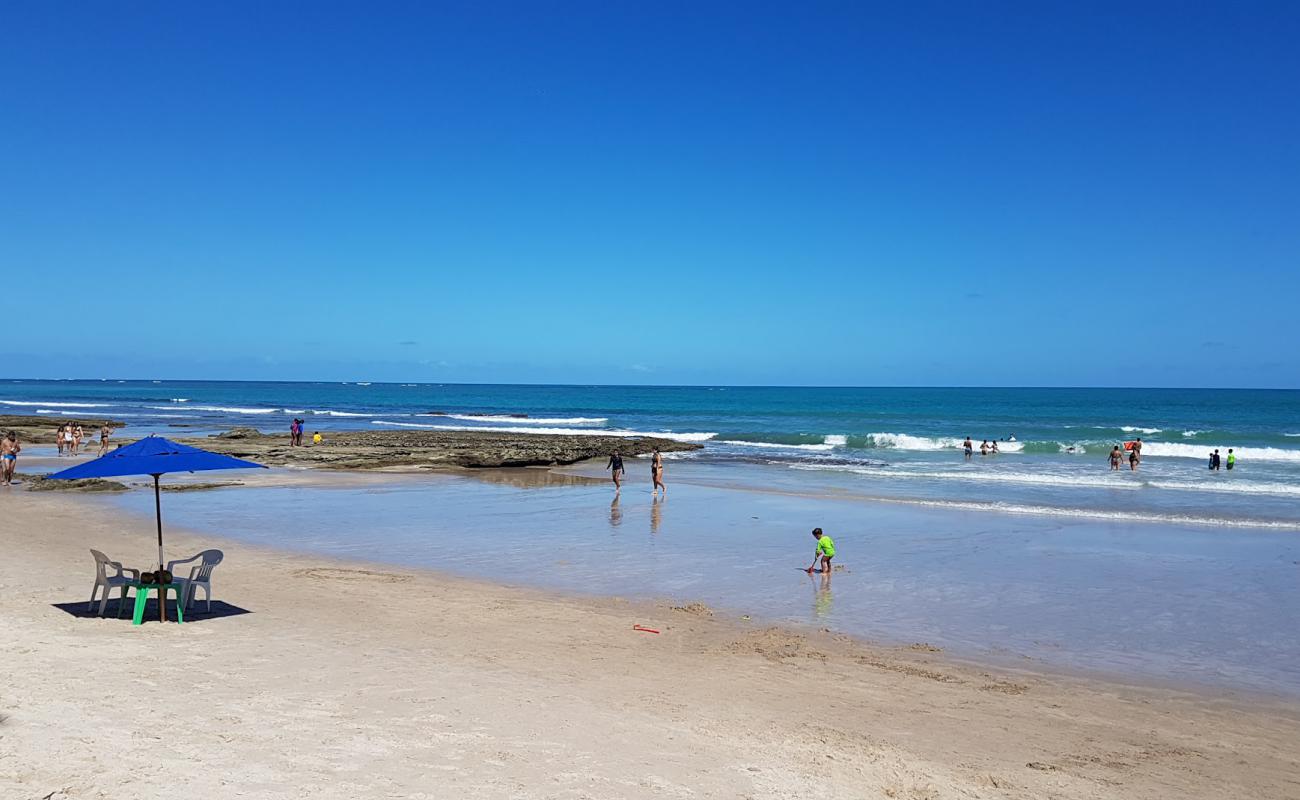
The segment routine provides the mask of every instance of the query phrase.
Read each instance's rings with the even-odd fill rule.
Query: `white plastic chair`
[[[222,551],[215,549],[209,549],[187,559],[170,561],[166,565],[166,570],[173,574],[173,581],[179,584],[179,597],[183,600],[186,611],[194,600],[196,589],[202,588],[205,594],[206,610],[211,612],[211,572],[223,559]],[[188,577],[178,577],[175,568],[188,563],[197,562],[191,569]]]
[[[87,610],[93,610],[96,597],[102,586],[103,591],[98,610],[98,615],[103,617],[111,590],[116,587],[120,590],[119,605],[119,613],[125,601],[128,588],[127,583],[131,580],[139,580],[140,570],[126,569],[118,562],[113,561],[100,551],[90,549],[96,564],[96,578]],[[116,571],[112,576],[108,574],[108,567],[113,567]],[[130,578],[125,573],[131,573]]]

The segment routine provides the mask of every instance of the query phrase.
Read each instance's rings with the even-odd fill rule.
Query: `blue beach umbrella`
[[[154,480],[157,526],[159,571],[163,571],[164,565],[159,477],[163,474],[175,472],[190,472],[230,469],[267,468],[262,465],[177,443],[161,437],[151,435],[136,442],[119,448],[99,458],[47,476],[50,480],[70,480],[135,475],[151,475]]]

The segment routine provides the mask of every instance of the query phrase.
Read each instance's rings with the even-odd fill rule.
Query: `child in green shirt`
[[[814,528],[811,535],[817,540],[813,563],[805,570],[811,575],[820,557],[821,563],[820,573],[829,574],[831,570],[831,562],[836,553],[833,541],[829,536],[824,534],[821,528]]]

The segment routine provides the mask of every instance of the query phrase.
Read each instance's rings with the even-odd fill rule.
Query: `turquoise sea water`
[[[1300,391],[1277,390],[682,387],[643,387],[149,381],[11,381],[0,384],[0,411],[60,416],[75,414],[113,416],[128,423],[131,431],[179,435],[246,426],[284,432],[295,415],[306,418],[308,430],[482,428],[540,432],[654,434],[704,443],[706,449],[685,458],[720,464],[735,462],[765,467],[754,479],[767,483],[846,491],[893,500],[1027,514],[1183,522],[1205,525],[1300,529]],[[1141,436],[1145,459],[1139,472],[1109,472],[1105,455],[1114,444]],[[1000,454],[965,462],[957,449],[963,438],[1000,440]],[[1236,449],[1237,469],[1212,473],[1206,468],[1210,451]]]

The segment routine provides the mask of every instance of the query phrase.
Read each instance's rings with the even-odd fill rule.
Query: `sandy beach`
[[[219,545],[227,555],[216,576],[214,614],[194,613],[184,626],[88,618],[82,614],[93,574],[88,546],[142,567],[150,542],[136,519],[88,498],[15,492],[1,498],[0,639],[0,795],[17,798],[169,797],[181,792],[208,797],[388,797],[1119,798],[1290,798],[1300,795],[1300,711],[1292,703],[1242,700],[959,663],[923,644],[883,648],[817,629],[787,629],[664,604],[577,598],[418,571],[281,552],[169,529],[169,555]]]

